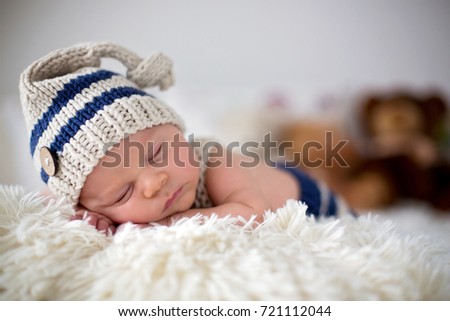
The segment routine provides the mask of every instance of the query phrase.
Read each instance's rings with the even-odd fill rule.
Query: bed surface
[[[73,209],[63,203],[52,201],[46,205],[43,198],[18,187],[0,186],[0,299],[5,300],[450,300],[450,252],[447,232],[449,221],[443,217],[430,220],[426,213],[416,213],[418,225],[412,228],[407,226],[409,210],[405,207],[393,213],[380,215],[364,215],[356,219],[350,216],[317,221],[305,215],[305,205],[292,200],[275,213],[266,213],[266,221],[260,227],[248,223],[243,226],[234,218],[217,219],[197,217],[180,221],[170,227],[156,226],[137,230],[131,223],[113,236],[106,236],[82,221],[68,221]],[[396,227],[391,218],[400,225]]]

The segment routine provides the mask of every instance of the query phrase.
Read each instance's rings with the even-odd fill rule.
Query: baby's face
[[[194,161],[194,152],[180,132],[178,128],[172,125],[162,125],[140,131],[121,140],[120,144],[114,147],[105,155],[87,178],[80,195],[79,203],[90,211],[97,212],[108,217],[117,223],[131,222],[138,223],[156,222],[176,213],[190,209],[195,199],[196,190],[199,179],[199,167]]]

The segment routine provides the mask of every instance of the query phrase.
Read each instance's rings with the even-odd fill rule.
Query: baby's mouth
[[[166,210],[172,206],[173,204],[178,198],[181,193],[183,187],[181,187],[166,201],[165,205],[164,210]]]

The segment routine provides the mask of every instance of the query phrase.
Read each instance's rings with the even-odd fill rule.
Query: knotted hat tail
[[[105,42],[101,43],[88,43],[75,46],[54,51],[31,65],[23,74],[22,83],[30,88],[34,82],[45,80],[75,72],[81,68],[90,67],[100,67],[101,63],[101,58],[112,58],[121,62],[127,69],[127,78],[133,82],[141,88],[146,88],[155,86],[159,86],[162,91],[168,88],[174,83],[172,71],[173,64],[170,58],[159,52],[154,53],[146,59],[143,59],[134,53],[123,47],[112,43]]]

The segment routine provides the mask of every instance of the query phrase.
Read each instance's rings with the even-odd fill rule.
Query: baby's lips
[[[171,207],[172,205],[176,200],[179,196],[183,188],[181,187],[176,191],[174,192],[170,198],[166,201],[164,209],[165,210]]]

